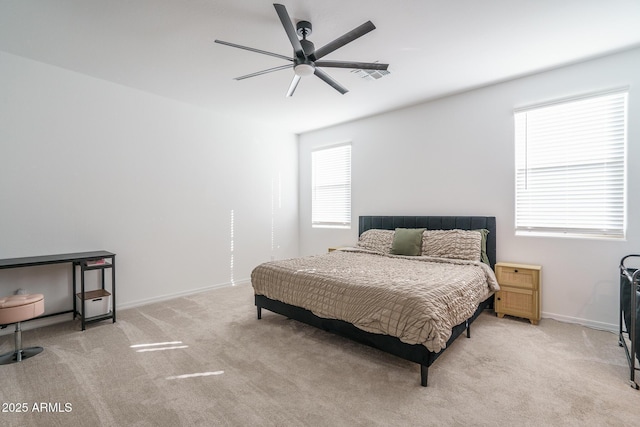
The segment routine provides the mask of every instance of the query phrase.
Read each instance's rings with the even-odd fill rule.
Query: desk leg
[[[86,314],[85,305],[85,297],[84,299],[85,291],[85,275],[84,266],[82,263],[80,267],[81,269],[81,315],[80,313],[81,321],[81,330],[84,331],[85,329],[85,312]]]
[[[76,319],[77,311],[76,299],[75,295],[76,287],[76,263],[72,261],[72,289],[73,309],[73,317],[74,321]]]
[[[113,323],[117,322],[116,321],[116,275],[115,254],[112,259],[112,303],[113,319]]]

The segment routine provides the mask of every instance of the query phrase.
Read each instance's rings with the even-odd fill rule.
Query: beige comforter
[[[444,348],[454,326],[471,317],[480,303],[499,288],[491,268],[480,262],[453,260],[428,257],[410,257],[387,255],[360,250],[347,250],[321,255],[264,263],[254,269],[251,276],[255,293],[266,297],[310,310],[319,317],[337,319],[348,322],[365,331],[394,336],[406,343],[425,345],[430,351],[437,352]]]

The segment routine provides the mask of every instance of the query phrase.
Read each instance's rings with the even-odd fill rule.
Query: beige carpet
[[[461,336],[429,370],[429,388],[419,386],[419,366],[269,312],[263,312],[263,320],[257,321],[250,286],[240,285],[119,312],[118,323],[98,323],[81,332],[77,321],[24,332],[25,345],[44,345],[44,353],[19,364],[0,366],[0,426],[255,426],[516,426],[520,425],[595,426],[639,425],[640,421],[640,392],[629,387],[626,360],[615,334],[544,319],[537,327],[513,318],[499,319],[487,312],[473,324],[471,340]],[[0,353],[12,349],[11,336],[0,337]],[[174,342],[170,344],[133,348],[132,345]],[[160,347],[184,347],[166,350],[137,352]],[[26,413],[5,412],[26,406]]]

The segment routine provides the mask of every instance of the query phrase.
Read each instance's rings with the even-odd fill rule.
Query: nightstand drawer
[[[500,285],[508,286],[526,289],[536,290],[538,289],[540,268],[535,266],[515,265],[497,263],[495,271],[497,280]]]
[[[505,286],[502,291],[498,291],[495,298],[496,312],[500,313],[504,312],[514,316],[528,318],[533,317],[535,320],[538,310],[536,296],[532,290],[514,288],[510,288]]]
[[[534,272],[530,270],[514,268],[500,268],[499,270],[500,278],[498,279],[501,284],[532,289],[534,285]]]

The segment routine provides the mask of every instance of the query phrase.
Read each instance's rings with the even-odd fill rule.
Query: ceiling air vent
[[[376,80],[381,78],[386,75],[391,73],[387,70],[370,70],[359,69],[350,71],[357,76],[363,79],[368,80]]]

